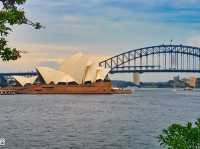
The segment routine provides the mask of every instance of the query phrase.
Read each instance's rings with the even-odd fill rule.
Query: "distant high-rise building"
[[[200,78],[197,78],[196,81],[196,87],[199,88],[200,88]]]
[[[186,84],[190,87],[195,88],[196,87],[196,83],[197,79],[196,77],[191,77],[186,80]]]

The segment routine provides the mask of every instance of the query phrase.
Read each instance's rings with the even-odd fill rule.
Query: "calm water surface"
[[[27,95],[5,96],[0,96],[0,138],[6,138],[6,146],[0,146],[0,148],[17,149],[81,149],[160,149],[157,137],[161,132],[163,128],[166,128],[170,123],[179,122],[193,121],[200,116],[200,91],[183,91],[179,90],[175,92],[171,89],[141,89],[130,95],[52,95]]]

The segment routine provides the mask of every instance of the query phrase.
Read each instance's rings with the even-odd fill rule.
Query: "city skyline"
[[[15,27],[14,31],[9,37],[9,44],[21,50],[27,51],[28,53],[21,56],[23,57],[15,62],[4,63],[0,62],[2,71],[28,71],[33,70],[34,67],[41,65],[57,67],[57,63],[60,63],[64,57],[80,51],[88,53],[110,56],[132,49],[154,45],[165,44],[169,44],[172,39],[174,44],[183,44],[195,46],[200,46],[199,26],[200,22],[199,19],[200,2],[196,0],[167,1],[149,0],[136,0],[132,1],[128,0],[113,0],[109,1],[103,0],[89,0],[85,1],[81,0],[68,0],[67,2],[63,0],[58,1],[48,0],[48,2],[36,0],[34,1],[28,1],[24,7],[29,18],[41,22],[46,28],[38,31],[37,31],[28,26]],[[156,74],[154,75],[142,75],[145,80],[168,79],[167,74],[160,76]],[[121,77],[130,80],[130,73]]]

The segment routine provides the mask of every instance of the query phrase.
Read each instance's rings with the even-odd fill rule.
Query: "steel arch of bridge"
[[[9,73],[0,73],[0,76],[8,76],[6,77],[15,76],[35,76],[38,74],[35,72],[11,72]]]
[[[200,48],[196,47],[181,45],[157,45],[159,46],[154,46],[137,49],[128,51],[112,57],[106,60],[101,62],[99,65],[110,69],[110,73],[124,73],[137,72],[141,73],[146,72],[185,72],[200,73]]]

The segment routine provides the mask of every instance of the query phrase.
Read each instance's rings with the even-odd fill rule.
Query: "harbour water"
[[[177,122],[182,123],[189,121],[193,121],[200,116],[200,91],[186,91],[180,90],[174,91],[171,89],[141,89],[130,95],[20,95],[0,96],[0,138],[5,138],[5,146],[0,146],[0,148],[17,149],[71,149],[134,149],[160,149],[157,137],[169,124]]]

